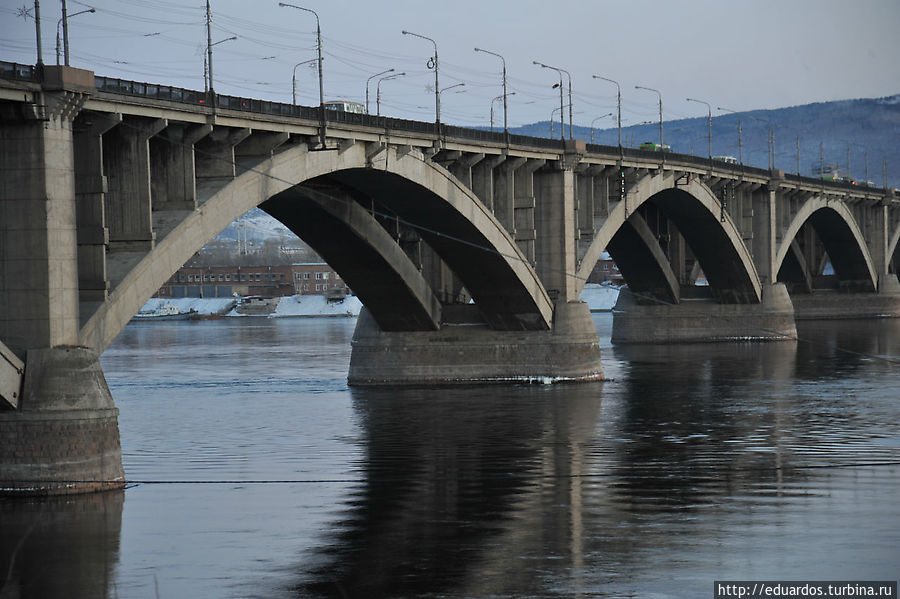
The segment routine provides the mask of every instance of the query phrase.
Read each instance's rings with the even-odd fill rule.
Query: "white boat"
[[[132,320],[144,321],[171,320],[187,320],[192,318],[198,313],[192,309],[187,312],[182,312],[175,306],[168,302],[152,310],[142,310],[135,314]]]

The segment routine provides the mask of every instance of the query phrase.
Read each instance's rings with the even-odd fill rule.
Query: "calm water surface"
[[[126,474],[135,483],[124,492],[74,499],[0,504],[0,597],[195,597],[712,597],[712,580],[897,580],[900,563],[900,320],[800,324],[803,342],[647,347],[610,347],[611,315],[597,315],[608,382],[591,384],[413,389],[350,389],[345,385],[354,320],[258,319],[130,324],[101,360],[117,405]]]

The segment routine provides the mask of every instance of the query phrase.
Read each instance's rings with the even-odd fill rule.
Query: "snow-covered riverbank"
[[[295,295],[278,298],[277,305],[271,313],[259,315],[271,318],[292,317],[358,317],[362,304],[356,296],[348,296],[340,302],[329,302],[323,295]],[[142,311],[156,311],[166,304],[174,305],[179,312],[186,313],[193,310],[199,316],[251,317],[236,310],[237,298],[152,298],[143,306]],[[593,312],[612,310],[618,296],[618,289],[604,285],[586,284],[581,299],[587,303]]]

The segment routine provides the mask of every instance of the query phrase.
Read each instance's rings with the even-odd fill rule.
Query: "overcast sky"
[[[423,120],[434,120],[434,72],[425,65],[435,50],[429,41],[400,33],[404,29],[432,38],[438,45],[440,88],[466,83],[441,94],[442,122],[466,125],[488,124],[492,99],[502,94],[500,58],[473,50],[476,46],[503,55],[508,68],[510,127],[548,119],[559,103],[558,73],[532,64],[536,60],[571,73],[575,124],[588,125],[616,108],[615,85],[593,78],[594,73],[621,83],[624,125],[658,119],[657,95],[634,85],[660,90],[666,120],[707,114],[705,105],[686,101],[687,96],[708,102],[716,115],[718,106],[738,111],[843,99],[887,96],[900,93],[900,0],[630,0],[614,2],[598,0],[456,0],[452,2],[391,0],[381,2],[298,0],[290,3],[317,11],[322,24],[326,98],[365,102],[367,78],[392,67],[406,76],[381,82],[381,114]],[[206,42],[205,2],[161,0],[68,0],[71,65],[105,75],[203,90]],[[219,93],[291,102],[293,66],[316,57],[315,17],[309,12],[278,6],[277,0],[212,0],[214,85]],[[0,0],[0,59],[32,64],[36,61],[35,22],[20,15],[26,7],[33,14],[33,0]],[[44,62],[55,63],[55,36],[62,9],[59,0],[43,0],[41,7]],[[298,104],[318,104],[318,84],[313,64],[296,68]],[[371,113],[376,111],[377,76],[369,83]],[[502,124],[502,102],[493,102],[495,124]],[[613,120],[599,119],[597,128],[613,127]],[[97,12],[76,15],[91,5]],[[216,43],[236,34],[238,39]]]

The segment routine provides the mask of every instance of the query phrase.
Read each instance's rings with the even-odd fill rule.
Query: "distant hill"
[[[860,99],[818,103],[777,109],[748,111],[742,113],[712,114],[712,154],[739,157],[738,136],[738,121],[741,121],[744,164],[766,168],[768,163],[767,130],[771,124],[775,139],[775,166],[789,173],[798,173],[798,135],[800,143],[799,173],[809,176],[812,166],[820,164],[820,144],[825,163],[837,165],[843,174],[847,169],[847,152],[850,148],[850,176],[861,181],[865,176],[866,150],[868,154],[868,179],[880,187],[883,183],[882,168],[886,158],[888,187],[900,187],[900,95],[876,99]],[[666,121],[664,104],[664,141],[674,152],[707,156],[707,117]],[[645,141],[659,142],[659,122],[622,128],[623,145],[632,148]],[[550,137],[549,120],[510,129],[511,133],[541,137]],[[594,143],[617,146],[617,129],[594,130]],[[587,127],[575,125],[572,130],[575,138],[591,141],[591,130]],[[559,122],[554,124],[554,136],[559,136]]]

